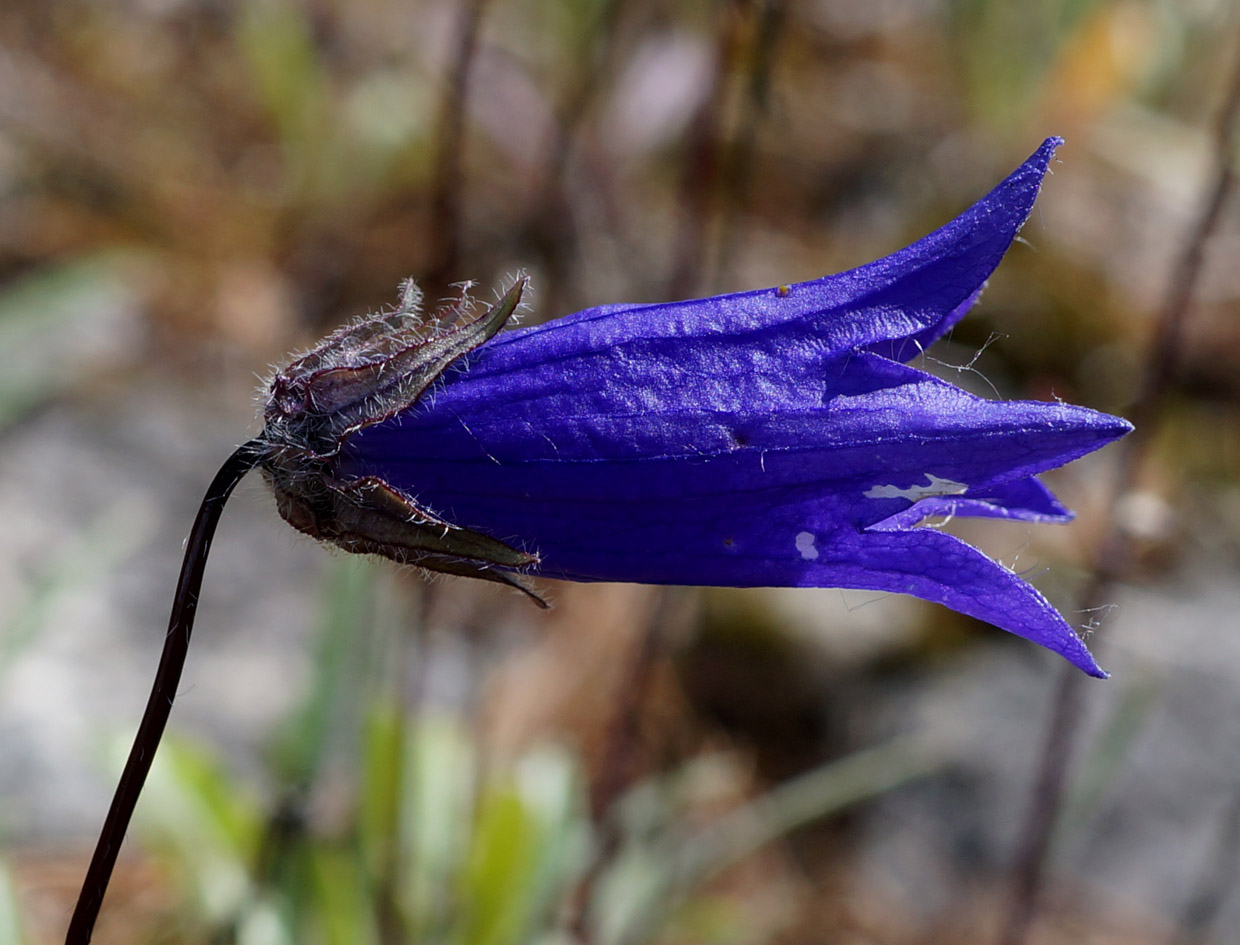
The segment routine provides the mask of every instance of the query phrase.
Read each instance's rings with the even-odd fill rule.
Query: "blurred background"
[[[1064,528],[990,522],[958,532],[1027,576],[1092,637],[1112,680],[1076,685],[1048,652],[937,607],[852,591],[710,591],[545,584],[557,606],[545,614],[509,591],[333,555],[282,524],[258,476],[241,487],[219,529],[183,688],[98,926],[98,943],[451,945],[1046,942],[1240,942],[1240,408],[1240,207],[1224,199],[1210,227],[1176,347],[1156,326],[1233,150],[1215,133],[1240,57],[1240,14],[1228,0],[706,0],[670,5],[649,0],[138,0],[0,4],[0,945],[59,941],[153,675],[185,534],[208,480],[233,447],[255,433],[254,390],[271,365],[353,315],[390,304],[409,275],[436,301],[466,278],[489,288],[522,269],[534,279],[533,320],[607,302],[660,300],[816,278],[895,251],[976,201],[1052,133],[1067,138],[1032,217],[978,306],[925,365],[989,396],[1057,398],[1131,416],[1154,352],[1170,352],[1137,464],[1122,476],[1116,447],[1047,478],[1079,518]],[[1054,709],[1072,745],[1061,793],[1042,771]],[[1120,575],[1099,610],[1080,602],[1104,540]]]

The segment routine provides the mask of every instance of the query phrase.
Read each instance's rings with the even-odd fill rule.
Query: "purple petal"
[[[508,467],[491,467],[494,490],[484,494],[442,493],[453,513],[489,523],[488,533],[542,553],[538,574],[575,580],[614,580],[692,585],[842,587],[905,593],[947,606],[1049,647],[1093,675],[1102,674],[1072,630],[1037,592],[1017,576],[953,536],[928,528],[887,531],[888,522],[864,533],[846,524],[851,502],[813,486],[724,495],[694,492],[678,497],[654,496],[640,484],[660,482],[668,473],[698,480],[704,490],[712,479],[713,463],[663,460],[651,468],[619,469],[607,462],[595,495],[568,498],[537,490],[537,476],[518,479],[529,491],[524,497],[509,493],[513,485]]]
[[[542,336],[540,343],[548,361],[556,361],[559,369],[577,375],[583,358],[595,364],[601,359],[620,361],[642,357],[646,350],[724,333],[741,342],[751,331],[784,345],[813,344],[825,359],[865,345],[897,362],[909,360],[958,321],[975,300],[1029,214],[1051,158],[1062,139],[1049,137],[1033,155],[989,194],[950,223],[895,254],[842,273],[799,284],[697,300],[649,305],[610,305],[589,309],[499,337],[479,352],[472,369],[486,373],[524,369],[528,362],[522,357],[513,362],[509,346],[526,344],[530,336]]]
[[[934,529],[924,528],[910,531],[869,532],[859,537],[852,548],[842,547],[829,554],[845,556],[838,564],[828,558],[822,567],[842,586],[897,592],[932,601],[991,624],[1039,644],[1059,654],[1093,677],[1106,677],[1076,633],[1047,600],[1027,582],[956,537]]]
[[[1071,514],[1033,477],[1098,448],[1132,429],[1117,418],[1060,403],[986,401],[902,363],[962,317],[1026,217],[1059,139],[1049,139],[1025,165],[961,217],[905,250],[851,272],[781,289],[663,305],[602,307],[492,339],[410,409],[349,437],[336,463],[340,477],[376,476],[446,520],[540,555],[538,573],[571,579],[730,586],[837,586],[901,592],[944,604],[1050,647],[1094,675],[1102,674],[1070,627],[1030,585],[961,541],[936,530],[912,527],[929,515],[966,515],[1063,522]]]
[[[500,514],[510,531],[540,541],[547,524],[530,510],[529,501],[682,499],[693,496],[770,505],[789,489],[845,499],[843,519],[864,528],[937,493],[987,500],[999,484],[1026,478],[1094,450],[1130,429],[1126,422],[1082,408],[1055,403],[985,401],[916,369],[863,353],[822,366],[813,348],[789,350],[782,361],[746,362],[742,351],[718,352],[727,339],[705,339],[656,358],[653,352],[586,386],[542,369],[536,336],[529,336],[531,369],[497,377],[476,372],[454,375],[427,404],[351,437],[341,462],[347,475],[379,475],[457,524],[485,530],[499,526],[492,513],[477,515],[472,507],[480,495],[513,501],[514,508]],[[1047,507],[1042,512],[1052,518],[1063,513]]]
[[[841,586],[899,591],[943,603],[1068,654],[1087,671],[1096,672],[1069,628],[1031,587],[969,546],[925,528],[899,535],[926,515],[947,513],[1059,520],[1068,513],[1031,476],[1098,447],[1130,429],[1124,421],[1061,403],[987,402],[910,367],[864,353],[833,364],[808,397],[805,377],[818,355],[808,350],[790,353],[781,373],[757,377],[752,410],[726,396],[732,384],[662,383],[662,374],[679,366],[650,356],[632,364],[627,378],[608,378],[592,389],[566,383],[554,390],[537,371],[508,373],[503,389],[492,389],[493,377],[467,373],[453,376],[427,407],[358,433],[347,444],[341,467],[348,475],[378,475],[446,519],[541,554],[539,573],[572,579],[739,586]],[[954,588],[936,558],[906,554],[935,547],[968,564]],[[800,405],[776,414],[779,403]],[[639,408],[627,400],[639,390]],[[538,377],[532,392],[523,383]]]
[[[900,363],[915,357],[957,323],[971,307],[1029,215],[1052,158],[1063,138],[1049,137],[1027,161],[986,196],[955,220],[909,247],[877,263],[852,271],[880,283],[884,277],[877,272],[871,273],[872,267],[891,267],[899,277],[882,290],[880,304],[907,305],[913,323],[925,326],[905,336],[893,335],[891,343],[877,342],[870,349]],[[943,315],[941,308],[955,298],[955,305]],[[928,285],[936,288],[929,298],[926,294]]]

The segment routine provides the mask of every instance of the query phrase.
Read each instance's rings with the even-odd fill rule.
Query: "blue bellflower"
[[[465,303],[434,327],[417,316],[417,294],[409,288],[400,309],[344,328],[272,379],[266,415],[264,468],[286,520],[317,538],[438,570],[524,585],[524,573],[572,580],[727,586],[839,587],[903,593],[942,604],[1044,645],[1094,676],[1105,676],[1067,621],[1024,579],[949,533],[920,525],[929,516],[970,516],[1062,523],[1072,516],[1035,477],[1129,432],[1124,420],[1064,403],[984,400],[906,364],[955,324],[975,301],[1029,213],[1059,139],[1052,138],[990,194],[944,227],[891,256],[843,273],[800,284],[668,304],[603,306],[499,335],[520,300],[522,279],[482,316],[468,316]]]
[[[520,279],[488,310],[476,315],[465,297],[434,321],[421,317],[417,289],[407,284],[400,307],[347,325],[273,375],[265,390],[264,431],[232,453],[207,490],[190,533],[155,684],[76,904],[66,941],[88,943],[124,835],[170,712],[184,664],[211,541],[228,496],[249,470],[260,466],[285,520],[312,537],[430,569],[512,584],[542,602],[527,580],[530,573],[575,580],[742,586],[832,586],[903,593],[939,603],[1035,641],[1095,676],[1104,675],[1072,628],[1035,589],[1002,565],[940,529],[919,526],[928,516],[969,516],[1062,522],[1071,515],[1035,477],[1123,435],[1132,428],[1121,419],[1060,403],[987,401],[905,364],[964,316],[1027,217],[1059,140],[1050,138],[1022,167],[953,222],[892,256],[838,275],[773,289],[660,305],[608,305],[498,336],[519,305],[526,280]]]

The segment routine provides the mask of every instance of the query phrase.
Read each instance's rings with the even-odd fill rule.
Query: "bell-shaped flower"
[[[185,659],[211,540],[228,496],[249,470],[261,466],[283,517],[297,529],[351,551],[378,554],[429,569],[511,583],[541,601],[529,577],[701,585],[839,587],[898,592],[940,603],[1042,644],[1094,676],[1104,675],[1070,625],[1021,577],[945,531],[922,525],[927,517],[959,515],[1057,523],[1071,516],[1035,476],[1090,452],[1132,429],[1120,419],[1064,403],[983,400],[906,364],[950,328],[973,303],[1029,214],[1059,139],[1049,139],[1023,166],[957,219],[895,255],[838,275],[764,290],[668,304],[603,306],[500,336],[519,303],[526,281],[518,279],[490,310],[473,316],[466,298],[436,321],[421,318],[417,289],[407,285],[399,308],[362,319],[336,332],[274,375],[264,391],[264,430],[232,453],[210,484],[190,533],[155,684],[72,916],[67,941],[88,942],[126,829],[169,715]]]
[[[1011,570],[943,530],[921,525],[928,516],[975,516],[1062,523],[1072,516],[1036,478],[1130,431],[1124,420],[1065,403],[985,400],[907,364],[965,315],[1028,216],[1059,139],[1050,139],[1010,177],[951,223],[891,256],[840,274],[776,288],[666,304],[607,305],[499,335],[525,288],[520,279],[488,313],[431,329],[413,327],[417,300],[409,292],[400,310],[347,327],[274,379],[267,414],[268,474],[286,519],[314,536],[439,570],[522,584],[525,573],[572,580],[727,586],[841,587],[902,593],[934,601],[1039,643],[1094,675],[1103,675],[1074,630],[1038,591]]]

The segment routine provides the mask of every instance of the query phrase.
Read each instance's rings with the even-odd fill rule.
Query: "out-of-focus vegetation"
[[[1055,133],[1069,141],[1030,223],[977,310],[933,356],[974,370],[1005,394],[1064,399],[1119,413],[1131,404],[1160,300],[1203,197],[1214,153],[1209,133],[1239,55],[1240,17],[1226,0],[721,0],[669,5],[645,0],[299,0],[143,0],[134,3],[9,1],[0,6],[0,445],[73,412],[124,402],[120,391],[183,389],[242,424],[254,373],[356,312],[386,304],[409,275],[436,301],[467,279],[490,285],[521,268],[533,275],[536,319],[603,302],[653,300],[807,279],[884,255],[950,218]],[[174,734],[159,759],[100,929],[98,942],[377,943],[754,943],[983,941],[1004,881],[982,838],[962,831],[925,871],[957,876],[939,912],[861,883],[852,819],[829,816],[950,764],[949,749],[885,738],[903,705],[887,686],[933,676],[994,632],[928,608],[859,599],[562,588],[558,612],[536,626],[519,601],[338,562],[321,592],[318,651],[307,674],[289,672],[286,722],[236,748]],[[1239,214],[1229,206],[1208,251],[1162,431],[1128,506],[1143,573],[1152,583],[1202,557],[1223,565],[1240,559]],[[152,530],[141,509],[123,506],[29,540],[13,516],[2,523],[0,686],[38,643],[57,595],[107,579],[128,588],[127,556]],[[55,941],[86,860],[85,835],[12,843],[0,872],[0,944]],[[1096,730],[1055,836],[1089,830],[1157,722],[1159,663],[1149,658]],[[1102,475],[1061,479],[1082,520],[1052,534],[1022,532],[996,552],[1054,567],[1040,586],[1067,602],[1101,529]],[[1066,896],[1054,939],[1152,941],[1199,932],[1192,915],[1098,917]],[[134,474],[165,449],[136,414],[127,448]],[[958,818],[964,775],[932,782],[946,822]],[[1191,863],[1176,867],[1186,901],[1211,902]],[[34,566],[16,550],[24,540],[47,552]],[[10,771],[0,790],[38,796]],[[250,700],[240,648],[235,699]],[[21,814],[0,812],[0,831],[17,831]],[[19,488],[31,469],[3,472]],[[1030,779],[1034,758],[1012,761]],[[209,574],[205,594],[227,596]]]
[[[176,919],[177,934],[188,941],[210,941],[223,934],[243,943],[327,942],[354,945],[395,941],[497,945],[572,941],[575,934],[598,943],[640,943],[671,934],[673,940],[750,941],[767,921],[702,884],[787,832],[931,770],[930,758],[909,744],[891,743],[815,769],[703,827],[692,818],[735,761],[717,753],[699,755],[625,790],[615,801],[606,838],[590,821],[580,761],[564,748],[534,747],[498,767],[485,764],[476,735],[459,719],[434,710],[409,715],[396,692],[376,696],[371,688],[344,682],[374,655],[358,615],[370,613],[366,570],[346,561],[329,592],[314,685],[275,746],[271,764],[278,802],[268,811],[252,790],[232,779],[203,751],[175,741],[162,756],[144,799],[145,838],[190,904]],[[322,769],[329,761],[347,768],[335,786]],[[350,747],[333,753],[334,741]]]

